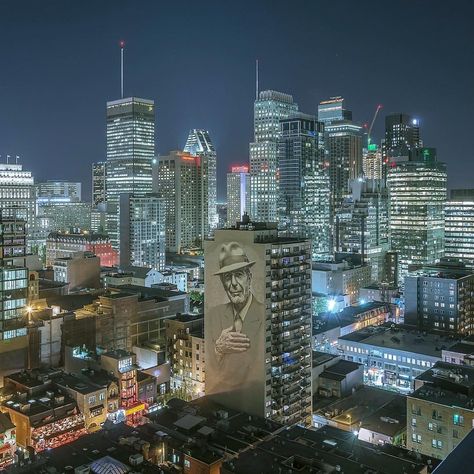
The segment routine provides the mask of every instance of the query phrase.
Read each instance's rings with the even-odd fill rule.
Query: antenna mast
[[[259,84],[259,62],[257,58],[256,63],[256,100],[258,100]]]
[[[121,96],[122,100],[124,96],[124,78],[123,74],[124,62],[124,49],[125,43],[122,39],[122,41],[120,41],[121,55]]]

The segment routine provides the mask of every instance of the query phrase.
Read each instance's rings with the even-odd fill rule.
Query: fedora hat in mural
[[[219,257],[219,265],[220,269],[213,275],[219,275],[235,271],[246,267],[250,267],[255,264],[255,261],[250,262],[241,245],[236,242],[230,242],[230,243],[222,245],[220,250]]]

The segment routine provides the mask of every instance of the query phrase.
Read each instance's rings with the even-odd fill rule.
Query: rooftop
[[[384,348],[397,350],[409,353],[423,354],[432,357],[441,357],[441,350],[450,347],[455,341],[452,337],[433,332],[427,333],[409,329],[402,326],[387,323],[380,326],[372,327],[368,327],[351,333],[344,336],[339,337],[339,342],[355,342],[374,346]]]
[[[371,415],[377,410],[393,400],[397,395],[397,393],[369,386],[363,386],[350,395],[342,399],[333,397],[329,398],[314,396],[313,401],[313,410],[314,414],[319,415],[327,419],[333,420],[341,425],[347,425],[348,430],[353,425],[357,424]]]
[[[267,474],[279,472],[296,472],[305,474],[312,472],[339,472],[355,474],[365,474],[369,472],[376,472],[380,474],[410,474],[426,472],[427,459],[400,448],[390,453],[386,451],[385,447],[377,447],[358,440],[352,433],[327,426],[316,431],[294,426],[284,430],[253,448],[242,453],[236,458],[225,463],[225,473],[233,472],[241,474]]]
[[[415,387],[424,384],[410,395],[410,397],[425,400],[447,406],[453,406],[462,407],[470,410],[474,410],[474,367],[443,362],[438,362],[430,369],[425,371],[415,379]]]
[[[378,409],[371,415],[365,418],[362,422],[361,427],[373,432],[382,434],[393,437],[401,433],[406,430],[407,417],[406,410],[407,402],[405,397],[400,395]]]

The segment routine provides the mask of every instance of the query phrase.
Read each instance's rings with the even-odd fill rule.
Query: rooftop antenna
[[[7,164],[9,164],[9,161],[10,155],[7,154]]]
[[[258,100],[259,84],[259,62],[257,58],[256,60],[256,100]]]
[[[15,159],[15,163],[18,164],[18,161],[20,157],[17,155],[16,155]]]
[[[122,39],[120,42],[121,54],[121,97],[123,100],[124,94],[124,78],[123,74],[124,60],[124,49],[125,43]]]

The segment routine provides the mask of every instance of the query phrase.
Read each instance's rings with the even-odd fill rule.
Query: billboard
[[[253,243],[254,233],[250,231],[222,230],[215,233],[215,241],[205,241],[205,328],[206,380],[205,393],[210,396],[217,402],[234,409],[264,417],[265,405],[265,245]]]

